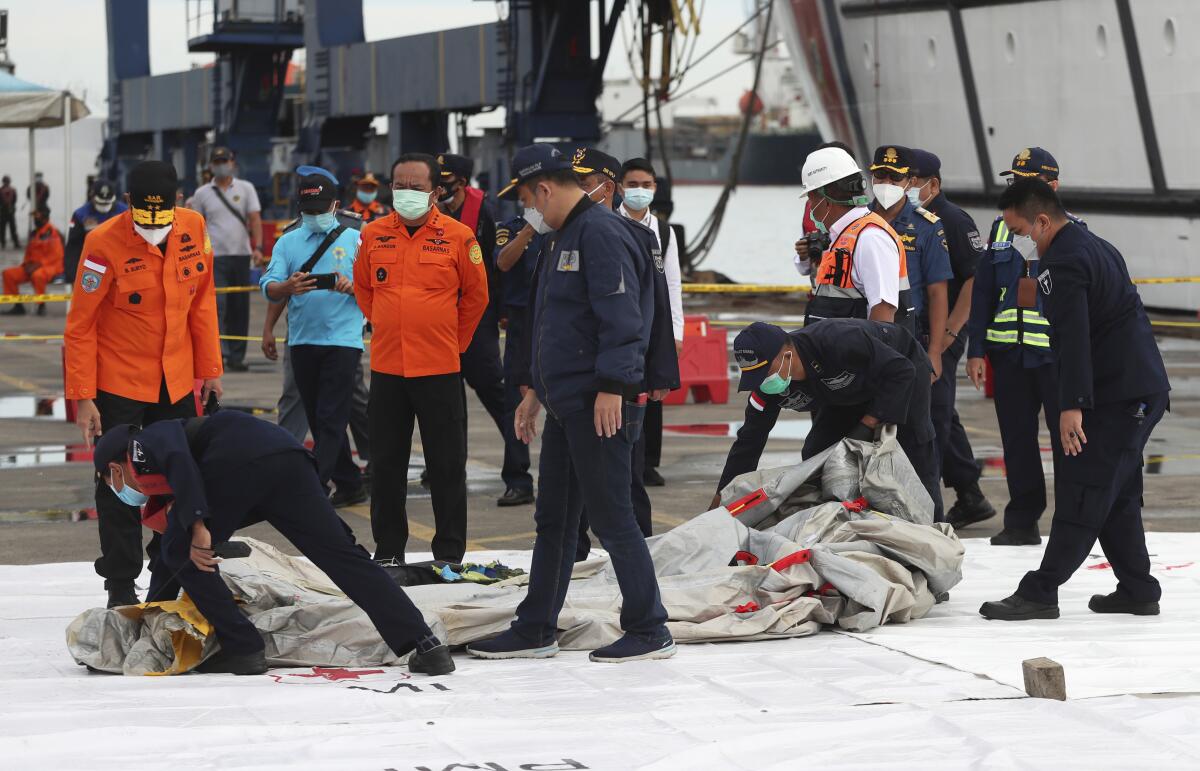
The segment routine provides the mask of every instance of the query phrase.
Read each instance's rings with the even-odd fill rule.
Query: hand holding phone
[[[332,290],[336,287],[337,279],[339,274],[335,273],[314,273],[309,275],[309,278],[315,280],[314,288],[320,290]]]

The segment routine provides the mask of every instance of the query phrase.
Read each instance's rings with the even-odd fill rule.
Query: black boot
[[[665,486],[665,480],[655,467],[645,467],[643,475],[643,484],[647,487],[660,487]]]
[[[1089,609],[1097,613],[1122,613],[1145,616],[1158,615],[1160,610],[1158,601],[1141,602],[1133,599],[1119,589],[1107,595],[1092,595],[1088,605]]]
[[[419,649],[413,652],[408,663],[410,672],[416,674],[425,674],[433,676],[449,674],[455,670],[455,665],[450,655],[448,647],[435,638],[431,638],[434,645],[423,650]]]
[[[23,304],[19,303],[16,303],[9,309],[0,313],[0,315],[11,316],[23,316],[27,314]]]
[[[957,500],[947,514],[947,522],[956,530],[967,527],[995,516],[996,512],[993,506],[986,500],[977,481],[960,488],[956,488]]]
[[[263,650],[239,654],[221,650],[194,668],[198,672],[208,674],[256,675],[266,672],[268,668],[265,662],[265,654]]]
[[[121,606],[138,605],[140,601],[135,591],[133,582],[129,582],[110,586],[106,586],[108,594],[107,608],[110,609]]]
[[[1014,594],[1004,600],[982,603],[979,613],[988,619],[1012,621],[1042,619],[1059,619],[1060,612],[1057,604],[1046,604],[1034,602]]]
[[[1042,540],[1036,525],[1030,528],[1012,528],[1006,527],[999,533],[991,537],[990,544],[998,546],[1028,546],[1039,545]]]

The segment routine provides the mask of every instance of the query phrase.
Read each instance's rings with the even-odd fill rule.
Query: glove
[[[846,438],[850,439],[866,441],[874,441],[876,432],[875,428],[870,427],[860,422],[847,434]]]

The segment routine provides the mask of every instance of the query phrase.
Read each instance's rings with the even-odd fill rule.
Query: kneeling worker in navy
[[[105,432],[95,447],[94,462],[98,476],[129,506],[143,506],[152,496],[172,495],[174,500],[164,519],[147,518],[144,524],[163,531],[160,559],[154,564],[148,601],[174,600],[181,586],[215,630],[222,650],[200,666],[201,671],[254,675],[265,671],[264,643],[255,627],[239,610],[228,587],[220,577],[211,546],[227,541],[239,528],[267,520],[366,612],[387,644],[399,657],[415,650],[408,663],[411,672],[439,675],[455,670],[447,648],[430,630],[416,606],[355,540],[348,526],[337,516],[318,477],[315,458],[280,427],[242,413],[226,411],[209,417],[161,421],[140,430],[123,423]]]
[[[1059,618],[1058,590],[1082,564],[1098,539],[1118,581],[1115,593],[1092,596],[1088,608],[1095,612],[1158,615],[1161,586],[1151,574],[1141,515],[1143,452],[1152,431],[1169,407],[1169,383],[1151,325],[1123,258],[1113,246],[1070,219],[1053,189],[1044,181],[1031,177],[1014,181],[999,199],[1005,222],[1013,234],[1032,238],[1041,257],[1037,279],[1057,364],[1059,420],[1058,429],[1064,455],[1055,466],[1055,511],[1041,567],[1024,575],[1015,593],[1004,600],[984,603],[979,611],[987,618],[1005,620]]]
[[[556,232],[547,236],[533,287],[530,360],[532,388],[526,392],[514,418],[515,433],[527,444],[536,433],[536,416],[543,404],[547,410],[534,515],[537,533],[532,559],[528,594],[518,607],[514,624],[497,638],[469,645],[468,652],[482,658],[543,658],[557,654],[557,619],[566,597],[574,562],[581,511],[586,500],[590,525],[609,554],[622,596],[620,623],[625,636],[610,645],[592,652],[590,660],[613,663],[670,657],[675,651],[650,554],[634,514],[631,498],[631,455],[639,436],[645,407],[644,370],[654,312],[654,267],[628,221],[593,203],[579,186],[568,160],[555,148],[537,143],[519,150],[511,163],[521,204]]]
[[[896,424],[898,441],[934,503],[935,520],[942,521],[939,470],[930,411],[931,364],[923,348],[905,329],[890,323],[856,319],[827,319],[790,333],[774,325],[757,322],[740,332],[734,341],[734,353],[741,372],[738,389],[750,393],[744,421],[731,448],[711,508],[720,506],[720,492],[735,476],[755,470],[782,408],[815,413],[801,453],[806,460],[844,438],[872,441],[880,424]]]

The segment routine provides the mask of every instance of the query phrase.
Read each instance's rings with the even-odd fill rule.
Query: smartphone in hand
[[[316,280],[314,288],[318,290],[334,290],[337,282],[338,273],[313,273],[308,277]]]

